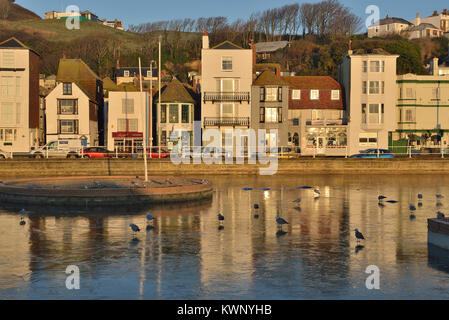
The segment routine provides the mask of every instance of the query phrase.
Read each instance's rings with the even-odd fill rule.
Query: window
[[[300,100],[301,98],[301,90],[292,90],[292,99],[295,100]]]
[[[265,109],[266,108],[262,107],[260,109],[260,123],[265,123]]]
[[[407,110],[405,110],[405,121],[408,122],[414,122],[413,110],[409,109]]]
[[[380,61],[370,61],[370,72],[380,72]]]
[[[282,87],[279,87],[278,90],[278,101],[281,102],[282,102]]]
[[[222,60],[222,71],[231,71],[233,70],[232,57],[223,57]]]
[[[78,134],[78,120],[59,120],[59,134]]]
[[[117,131],[120,132],[138,132],[138,120],[136,119],[118,119],[117,126]]]
[[[63,83],[63,95],[72,95],[72,83]]]
[[[368,69],[367,65],[368,67],[368,62],[367,61],[363,61],[363,67],[362,68],[364,73],[365,73],[369,70],[366,69]]]
[[[120,132],[126,132],[127,130],[127,120],[125,119],[118,119],[117,126],[117,131]]]
[[[406,91],[406,97],[410,99],[413,99],[414,95],[413,93],[413,89],[411,88],[407,88]]]
[[[279,121],[279,119],[278,108],[266,108],[266,113],[265,122],[268,123],[278,123]]]
[[[312,110],[312,120],[314,121],[318,120],[322,120],[324,119],[322,110]]]
[[[179,123],[179,106],[176,104],[171,104],[169,107],[169,122],[172,123]]]
[[[369,86],[370,84],[369,90],[369,94],[379,94],[380,91],[379,86],[379,82],[377,81],[370,81]]]
[[[265,87],[260,87],[260,99],[261,103],[263,101],[265,101]]]
[[[138,130],[138,120],[136,119],[129,119],[128,122],[128,131],[131,132],[137,132]]]
[[[319,90],[311,90],[310,93],[310,99],[313,100],[319,100]]]
[[[381,64],[381,72],[385,72],[385,61],[382,61]]]
[[[14,68],[15,66],[15,56],[14,52],[3,52],[2,67],[9,68]]]
[[[366,104],[362,104],[362,124],[366,124],[367,122],[366,123],[367,119],[367,106]]]
[[[134,99],[122,99],[122,113],[125,114],[134,114]]]
[[[61,115],[65,115],[69,114],[73,115],[78,114],[78,100],[74,99],[61,99],[63,100],[58,100],[58,114]]]
[[[147,71],[147,78],[152,78],[152,71],[150,70],[151,71]]]
[[[14,104],[10,102],[2,102],[1,106],[0,119],[0,123],[3,125],[12,125],[12,126],[16,124],[15,117],[15,115]]]
[[[17,140],[17,129],[0,129],[0,141],[7,142],[11,143]]]
[[[266,88],[265,91],[266,89],[265,101],[277,101],[278,99],[278,88]]]
[[[299,119],[298,118],[294,118],[293,121],[293,126],[299,126]]]
[[[221,117],[226,118],[232,118],[234,115],[234,105],[232,104],[222,104],[221,107]]]
[[[381,81],[381,93],[384,94],[385,92],[385,82],[383,81]]]
[[[339,100],[340,98],[340,91],[338,90],[332,90],[331,93],[331,99],[334,100]]]
[[[124,73],[124,77],[130,77],[130,71],[129,70],[125,70]]]
[[[162,123],[166,123],[167,121],[167,106],[166,104],[162,104],[161,107],[161,115],[160,122]]]
[[[182,123],[189,123],[189,105],[182,105]]]
[[[217,91],[220,92],[238,92],[239,90],[239,79],[217,79]]]
[[[360,133],[359,138],[359,145],[362,146],[367,146],[376,147],[377,145],[377,133]],[[376,153],[377,155],[376,149],[369,153]]]
[[[16,92],[16,86],[14,77],[2,77],[1,80],[1,95],[3,96],[7,96],[11,97],[15,96]]]
[[[363,81],[362,84],[362,92],[363,94],[367,94],[367,81]]]

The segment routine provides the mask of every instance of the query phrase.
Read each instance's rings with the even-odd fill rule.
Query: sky
[[[124,22],[125,27],[142,23],[183,18],[192,18],[216,16],[226,16],[231,21],[240,18],[248,18],[252,13],[278,7],[287,4],[308,2],[310,3],[319,2],[319,0],[296,1],[292,0],[176,0],[157,1],[153,0],[131,0],[125,1],[107,0],[15,0],[18,4],[42,16],[48,11],[64,11],[68,5],[77,5],[81,11],[89,10],[103,19],[112,20],[116,18]],[[361,17],[363,22],[369,16],[364,12],[369,5],[379,6],[381,19],[387,15],[412,20],[418,11],[421,17],[431,15],[435,9],[441,11],[445,8],[449,9],[449,0],[433,0],[429,1],[413,0],[339,0],[346,6],[352,9],[354,13]]]

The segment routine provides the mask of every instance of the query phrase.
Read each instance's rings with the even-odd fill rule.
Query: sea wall
[[[449,174],[449,159],[432,159],[426,160],[418,159],[300,159],[293,160],[280,160],[276,171],[276,175],[303,175],[326,174],[392,174],[396,175],[405,174]],[[143,160],[119,160],[115,159],[105,160],[55,160],[45,159],[41,160],[29,159],[0,160],[0,175],[1,179],[19,177],[47,177],[70,176],[85,176],[144,175],[144,165]],[[262,168],[268,168],[268,165],[254,164],[234,164],[230,165],[222,164],[186,164],[176,165],[168,160],[149,160],[148,165],[150,175],[234,175],[259,175]]]

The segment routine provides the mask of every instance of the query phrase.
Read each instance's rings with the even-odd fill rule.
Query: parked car
[[[80,154],[79,152],[82,147],[82,141],[78,139],[68,139],[64,140],[51,141],[44,146],[30,152],[30,157],[35,158],[79,158]]]
[[[148,149],[149,153],[149,158],[152,159],[165,159],[169,157],[169,153],[166,149],[157,147],[152,147],[154,148]]]
[[[81,153],[84,158],[95,159],[108,159],[113,157],[114,153],[110,151],[103,147],[87,147],[82,150]]]
[[[390,150],[386,149],[368,149],[366,150],[360,151],[360,153],[355,155],[350,156],[350,158],[362,158],[366,159],[373,158],[395,158],[395,156]]]
[[[7,159],[9,157],[7,153],[4,151],[0,149],[0,160],[5,159]]]

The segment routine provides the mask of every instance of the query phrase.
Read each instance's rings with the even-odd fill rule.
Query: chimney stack
[[[415,23],[416,21],[415,25],[418,26],[421,24],[421,20],[420,15],[418,12],[415,20]]]
[[[252,38],[250,44],[251,42],[252,56],[252,62],[253,70],[254,72],[257,61],[257,57],[256,46],[254,45],[254,41]]]
[[[276,76],[280,78],[281,74],[281,70],[280,67],[276,67]]]
[[[203,49],[209,49],[209,38],[207,30],[205,30],[203,36],[202,41],[202,45]]]

